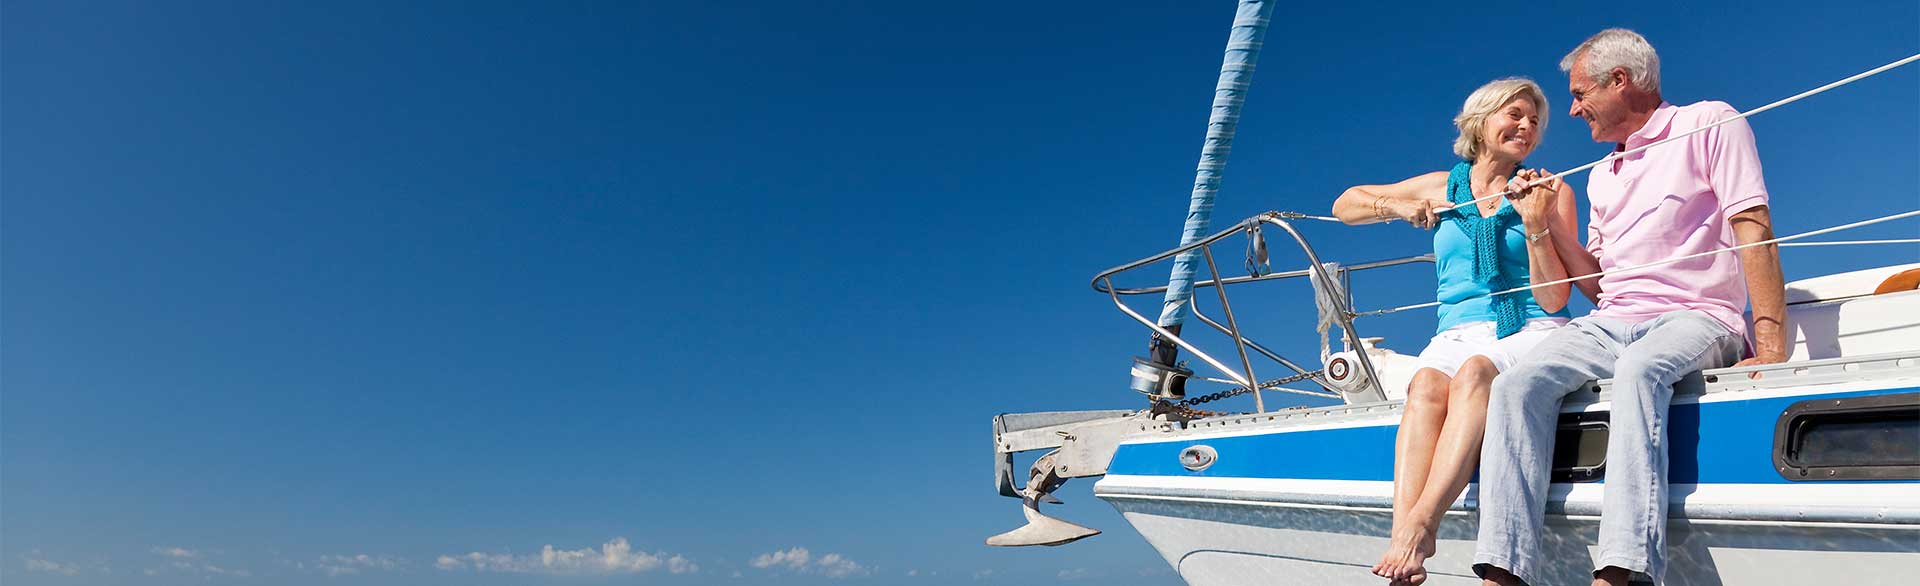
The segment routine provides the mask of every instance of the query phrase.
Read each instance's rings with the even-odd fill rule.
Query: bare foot
[[[1404,530],[1392,536],[1390,547],[1383,561],[1386,571],[1385,577],[1391,578],[1393,586],[1416,585],[1425,582],[1424,560],[1433,555],[1436,549],[1436,538],[1432,529],[1422,522],[1409,522]]]
[[[1374,575],[1385,578],[1392,578],[1388,572],[1389,560],[1389,556],[1384,553],[1382,559],[1374,566],[1370,570]]]
[[[1383,578],[1394,579],[1391,571],[1394,562],[1401,558],[1396,556],[1396,549],[1390,546],[1389,551],[1383,554],[1379,561],[1369,570],[1375,575]],[[1399,543],[1401,534],[1406,530],[1401,523],[1395,522],[1390,534],[1390,543]]]

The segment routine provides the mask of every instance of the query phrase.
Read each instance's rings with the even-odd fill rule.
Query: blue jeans
[[[1667,506],[1667,416],[1674,383],[1691,372],[1730,365],[1736,360],[1745,341],[1702,312],[1678,311],[1636,324],[1594,315],[1577,319],[1553,334],[1492,383],[1479,476],[1479,530],[1474,569],[1483,576],[1488,565],[1508,571],[1528,583],[1538,584],[1539,554],[1559,412],[1564,398],[1593,379],[1613,378],[1602,515],[1598,534],[1600,556],[1594,568],[1615,566],[1646,575],[1657,583],[1663,578]]]

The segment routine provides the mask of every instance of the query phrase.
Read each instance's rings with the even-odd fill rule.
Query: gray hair
[[[1544,136],[1549,107],[1544,92],[1534,81],[1523,77],[1508,77],[1491,81],[1472,92],[1464,103],[1454,122],[1460,132],[1453,146],[1454,153],[1468,161],[1475,161],[1482,147],[1479,141],[1479,135],[1487,117],[1497,112],[1503,106],[1517,97],[1524,95],[1530,98],[1541,118],[1536,127],[1536,136]]]
[[[1660,89],[1660,67],[1658,55],[1644,37],[1630,30],[1621,28],[1612,28],[1601,31],[1589,38],[1564,57],[1558,65],[1561,71],[1570,73],[1576,61],[1585,55],[1584,72],[1595,83],[1601,83],[1614,68],[1622,68],[1627,71],[1634,86],[1646,92],[1657,94]]]

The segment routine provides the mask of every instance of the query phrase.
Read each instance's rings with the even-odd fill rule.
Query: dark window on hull
[[[1560,417],[1554,448],[1551,481],[1556,483],[1579,482],[1594,482],[1602,479],[1604,472],[1608,433],[1608,412],[1584,412],[1580,413],[1564,413]]]
[[[1802,401],[1791,405],[1781,416],[1776,426],[1773,455],[1776,470],[1786,479],[1798,481],[1845,480],[1920,480],[1920,392],[1872,396]]]

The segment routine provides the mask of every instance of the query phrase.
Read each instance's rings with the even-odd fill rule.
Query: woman
[[[1497,296],[1491,293],[1536,282],[1558,281],[1567,276],[1548,234],[1577,229],[1572,191],[1559,181],[1526,187],[1547,173],[1521,169],[1521,161],[1536,148],[1545,127],[1546,98],[1537,83],[1519,77],[1489,82],[1470,94],[1455,122],[1460,132],[1453,149],[1463,160],[1448,171],[1429,172],[1391,185],[1364,185],[1347,189],[1334,204],[1333,214],[1349,225],[1401,220],[1434,232],[1440,322],[1437,334],[1419,357],[1420,368],[1410,383],[1396,443],[1393,519],[1390,548],[1372,571],[1398,585],[1425,582],[1424,560],[1435,552],[1436,525],[1467,484],[1479,457],[1491,380],[1567,319],[1568,284]],[[1468,203],[1513,188],[1519,195]]]

